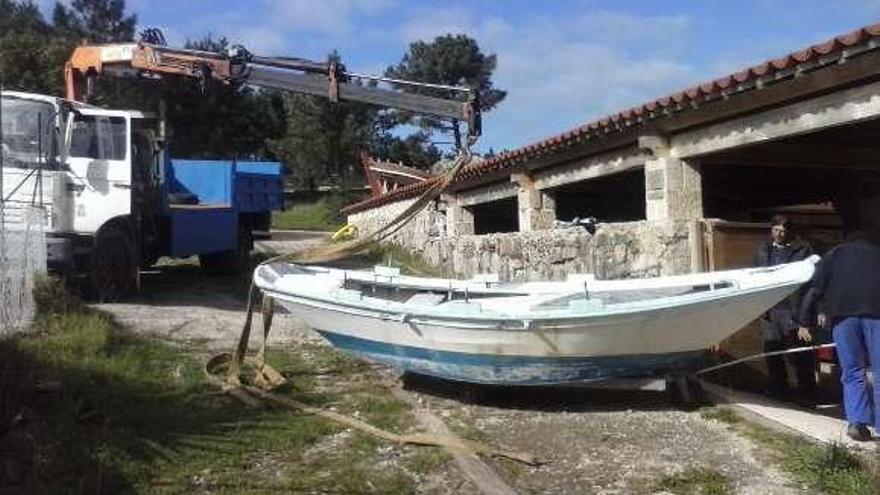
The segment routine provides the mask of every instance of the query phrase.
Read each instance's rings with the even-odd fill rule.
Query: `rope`
[[[422,433],[418,434],[400,435],[383,430],[358,419],[308,405],[272,391],[286,383],[286,379],[274,368],[265,362],[268,338],[274,313],[274,303],[270,297],[264,297],[261,306],[263,325],[263,338],[259,352],[255,357],[246,356],[248,348],[258,292],[252,276],[249,286],[245,321],[235,352],[215,355],[206,364],[204,370],[208,380],[224,392],[250,406],[255,407],[267,402],[292,410],[315,415],[394,443],[444,447],[454,451],[503,457],[530,465],[539,465],[535,457],[526,453],[502,451],[477,442],[459,438]],[[428,189],[411,205],[388,223],[363,238],[329,246],[325,246],[279,255],[262,262],[259,266],[282,261],[295,261],[299,263],[324,263],[343,258],[361,251],[368,246],[387,238],[396,233],[431,202],[442,194],[473,157],[466,148],[455,161],[453,167]],[[252,385],[243,383],[241,377],[245,367],[253,373]],[[223,367],[227,369],[225,377],[221,377]]]
[[[483,454],[499,457],[503,457],[530,465],[538,465],[539,461],[532,455],[527,453],[499,450],[481,443],[455,437],[421,433],[402,435],[386,431],[355,418],[306,404],[286,396],[271,392],[271,389],[285,383],[285,379],[274,369],[252,357],[246,357],[244,362],[256,371],[257,381],[264,384],[255,386],[243,384],[233,386],[219,378],[220,369],[233,362],[233,354],[225,353],[213,357],[206,363],[205,372],[209,380],[226,392],[250,406],[258,406],[265,401],[293,411],[297,411],[321,417],[342,425],[390,442],[401,444],[444,447],[452,450],[474,454]]]
[[[834,348],[837,346],[833,343],[823,344],[811,346],[806,346],[777,351],[761,353],[740,358],[733,361],[727,362],[701,369],[693,373],[692,376],[695,377],[742,363],[766,357],[778,355],[790,354],[809,351],[814,351],[819,349]]]

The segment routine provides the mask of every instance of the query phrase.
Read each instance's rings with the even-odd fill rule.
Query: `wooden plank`
[[[705,265],[711,271],[750,267],[754,266],[754,257],[760,243],[766,241],[769,224],[763,223],[735,222],[719,220],[708,220],[703,223],[704,227],[707,258]],[[735,358],[739,358],[762,352],[761,330],[757,319],[736,332],[719,344],[719,348],[722,352]],[[760,373],[766,372],[763,360],[746,362],[747,366]]]
[[[452,456],[459,468],[476,486],[480,493],[487,495],[516,495],[516,491],[485,462],[477,455],[450,448],[444,449]],[[417,422],[429,433],[443,437],[458,438],[440,418],[430,411],[422,407],[408,394],[398,387],[391,387],[390,390],[396,398],[411,405],[413,409],[413,414]]]

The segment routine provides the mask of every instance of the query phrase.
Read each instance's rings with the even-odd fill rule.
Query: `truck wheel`
[[[135,291],[138,266],[130,236],[125,228],[120,225],[113,225],[101,231],[97,236],[91,258],[90,277],[93,298],[100,302],[113,302]]]
[[[231,275],[241,273],[248,269],[250,262],[250,252],[253,245],[252,234],[249,228],[243,223],[239,227],[237,249],[209,254],[199,255],[200,265],[205,272],[212,275]]]

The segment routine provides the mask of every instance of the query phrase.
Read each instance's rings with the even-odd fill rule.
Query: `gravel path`
[[[464,386],[414,378],[406,380],[401,396],[438,417],[459,434],[515,451],[532,452],[547,463],[533,468],[502,460],[488,460],[502,478],[519,493],[598,494],[657,493],[657,481],[665,476],[700,467],[714,470],[730,480],[737,494],[801,494],[786,476],[770,465],[750,442],[728,430],[724,425],[701,417],[698,412],[686,412],[672,408],[663,392],[622,392],[582,389],[506,389]],[[169,340],[197,343],[209,350],[232,349],[237,341],[243,321],[247,280],[204,276],[194,262],[162,265],[153,273],[145,274],[143,294],[125,303],[97,305],[132,331]],[[277,313],[271,340],[273,344],[321,340],[292,316]],[[322,237],[289,234],[281,240],[259,241],[261,251],[283,252],[324,241]],[[459,493],[478,493],[476,485],[458,480],[456,486]],[[252,346],[259,342],[260,319],[257,315]],[[393,371],[388,370],[389,383],[398,379]]]
[[[204,275],[196,258],[186,260],[161,263],[155,268],[142,274],[142,289],[139,294],[123,303],[100,304],[96,307],[111,314],[118,323],[137,333],[175,341],[200,343],[210,350],[231,350],[237,342],[242,329],[249,280],[245,277],[221,277]],[[264,255],[292,252],[305,247],[325,243],[326,233],[286,232],[279,239],[256,241],[255,251]],[[286,314],[276,314],[276,321],[273,325],[271,341],[277,343],[287,343],[319,338],[308,332],[302,323]],[[262,322],[258,311],[255,315],[251,346],[258,346]]]

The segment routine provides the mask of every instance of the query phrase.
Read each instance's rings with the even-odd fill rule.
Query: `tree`
[[[273,158],[274,154],[269,147],[269,143],[282,137],[285,130],[285,113],[283,96],[277,92],[260,90],[247,86],[237,87],[209,81],[204,86],[199,81],[171,77],[165,80],[161,87],[160,95],[167,103],[167,117],[172,130],[171,151],[175,157],[204,158],[225,158],[232,157],[256,159]],[[225,38],[215,39],[209,36],[199,40],[186,42],[186,47],[205,51],[222,52],[228,48],[228,42]]]
[[[376,135],[375,125],[377,109],[362,103],[343,101],[332,103],[328,98],[298,94],[289,94],[284,96],[287,120],[286,131],[282,138],[273,142],[271,148],[285,164],[294,185],[313,191],[320,185],[331,183],[342,186],[350,184],[360,172],[358,165],[358,152],[361,147],[370,146]],[[339,63],[340,56],[334,51],[327,60]]]
[[[85,38],[93,42],[128,41],[133,40],[136,16],[125,14],[125,4],[123,0],[73,0],[68,8],[59,3],[55,6],[52,24],[46,22],[36,5],[32,1],[0,0],[0,82],[7,87],[27,91],[52,94],[62,94],[64,89],[63,72],[64,63],[76,44]],[[132,98],[116,84],[103,84],[97,101],[102,103],[126,101]]]
[[[487,55],[483,54],[475,40],[463,34],[449,35],[439,36],[429,43],[422,41],[411,43],[407,52],[399,63],[386,69],[385,76],[392,78],[453,86],[464,86],[477,89],[480,94],[480,107],[482,111],[489,111],[505,98],[507,92],[494,87],[491,77],[497,65],[497,58],[495,54]],[[416,116],[407,112],[394,112],[395,117],[390,126],[405,124],[416,124],[429,136],[437,131],[446,132],[452,131],[458,143],[458,124],[450,126],[434,118]],[[430,95],[443,98],[453,98],[457,95],[452,91],[440,89],[399,85],[400,89],[409,92]]]
[[[85,39],[90,43],[106,43],[130,41],[134,40],[137,18],[135,14],[125,15],[125,0],[73,0],[68,8],[61,3],[56,3],[53,13],[53,25],[67,37],[77,41]]]
[[[67,43],[58,37],[52,26],[45,21],[36,5],[28,1],[0,0],[0,82],[5,88],[46,93],[58,93],[63,86],[63,62],[68,53]]]
[[[405,137],[395,136],[388,132],[379,133],[374,140],[371,152],[375,155],[389,161],[400,162],[408,166],[420,169],[427,170],[442,158],[442,154],[436,145],[430,142],[428,134],[422,131],[418,131]]]

